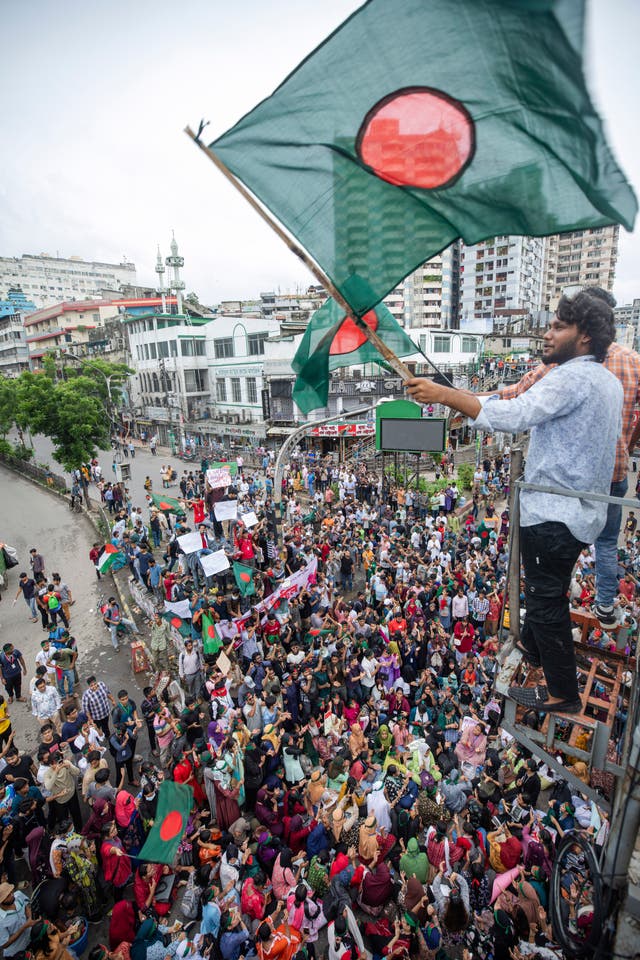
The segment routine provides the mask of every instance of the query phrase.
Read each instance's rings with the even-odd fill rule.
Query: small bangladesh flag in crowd
[[[203,612],[201,619],[203,649],[205,654],[215,654],[222,648],[223,644],[218,632],[215,621],[209,612]]]
[[[193,806],[193,790],[191,786],[164,780],[160,785],[156,815],[154,823],[138,856],[141,860],[170,865],[174,864],[179,844],[185,832],[190,812]]]
[[[378,361],[382,359],[376,348],[371,344],[362,328],[337,305],[331,298],[312,316],[292,363],[292,368],[298,375],[293,391],[293,397],[300,410],[304,413],[327,405],[330,376],[330,372],[336,368]],[[399,325],[385,305],[381,304],[364,315],[363,321],[379,335],[388,347],[401,357],[417,353],[418,349]]]
[[[254,573],[255,572],[253,567],[237,562],[233,562],[233,573],[240,592],[241,596],[250,596],[255,594]]]
[[[476,535],[480,538],[483,548],[488,543],[490,535],[490,531],[488,527],[485,526],[484,522],[482,522],[477,526]]]
[[[589,96],[583,66],[584,0],[367,0],[266,98],[209,147],[279,220],[319,264],[357,316],[364,315],[414,269],[460,238],[469,245],[503,234],[538,236],[620,223],[632,231],[638,203],[606,141],[602,124]]]
[[[126,559],[123,553],[112,543],[106,543],[98,559],[97,567],[101,574],[113,569],[119,569],[126,564]]]
[[[150,498],[154,505],[159,510],[166,514],[171,513],[176,514],[180,514],[184,513],[184,508],[180,501],[174,498],[157,494],[151,493]]]
[[[161,614],[162,618],[166,621],[179,632],[181,636],[186,638],[191,636],[191,629],[190,622],[182,618],[176,614],[170,611],[168,611]]]

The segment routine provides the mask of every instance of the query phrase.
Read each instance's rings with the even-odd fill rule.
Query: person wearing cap
[[[31,913],[30,899],[21,891],[17,891],[12,883],[2,882],[0,886],[0,944],[4,957],[16,957],[24,954],[30,942],[31,930],[39,921],[33,919]]]

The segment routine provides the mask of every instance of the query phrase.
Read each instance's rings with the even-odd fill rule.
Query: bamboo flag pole
[[[184,131],[207,156],[210,160],[284,243],[312,273],[324,288],[342,308],[348,316],[353,317],[353,310],[332,282],[304,249],[294,242],[287,232],[277,223],[251,193],[234,175],[215,153],[201,141],[188,125]],[[365,322],[359,322],[359,327],[393,370],[404,380],[413,376],[409,369],[371,328]],[[420,352],[416,346],[416,352]]]

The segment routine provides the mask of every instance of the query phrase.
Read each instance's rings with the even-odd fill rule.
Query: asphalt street
[[[28,682],[35,674],[35,658],[45,634],[40,621],[32,624],[29,611],[21,595],[13,605],[18,586],[19,573],[23,570],[29,572],[29,549],[35,546],[45,559],[47,575],[57,571],[70,588],[75,602],[71,609],[71,633],[77,639],[80,692],[85,689],[84,679],[93,673],[106,682],[115,695],[119,689],[126,688],[137,703],[141,701],[145,675],[133,675],[128,644],[121,644],[119,653],[113,650],[108,633],[97,610],[101,597],[106,598],[114,592],[112,576],[107,573],[99,583],[88,555],[96,536],[88,520],[81,515],[71,514],[65,501],[4,468],[0,468],[0,501],[3,505],[3,519],[0,528],[0,540],[14,546],[18,552],[19,565],[7,572],[8,585],[2,590],[0,608],[0,634],[2,643],[11,642],[23,653],[27,669],[23,682],[23,694],[28,697]],[[37,745],[39,724],[32,715],[30,705],[14,702],[9,708],[17,744],[22,751],[33,753]],[[146,728],[142,729],[140,747],[146,752]]]

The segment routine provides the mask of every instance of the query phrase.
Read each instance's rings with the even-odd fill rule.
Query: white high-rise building
[[[19,257],[0,257],[0,300],[10,288],[19,287],[28,298],[40,309],[65,301],[84,300],[94,297],[100,298],[103,289],[119,290],[124,284],[136,284],[136,268],[134,264],[124,261],[119,264],[84,260],[74,256],[65,258],[44,254],[34,255],[26,254]]]
[[[474,320],[487,320],[497,316],[508,316],[507,311],[525,311],[535,315],[541,308],[545,239],[522,236],[498,236],[472,246],[462,245],[460,256],[460,324],[463,329],[471,325]]]
[[[543,286],[543,309],[555,311],[564,287],[598,286],[608,291],[613,291],[618,252],[619,225],[612,225],[603,227],[552,235],[546,239]]]
[[[415,270],[385,298],[385,303],[393,315],[407,328],[414,328],[434,327],[444,329],[455,329],[458,324],[458,296],[460,244],[457,241],[439,254],[427,261]]]

